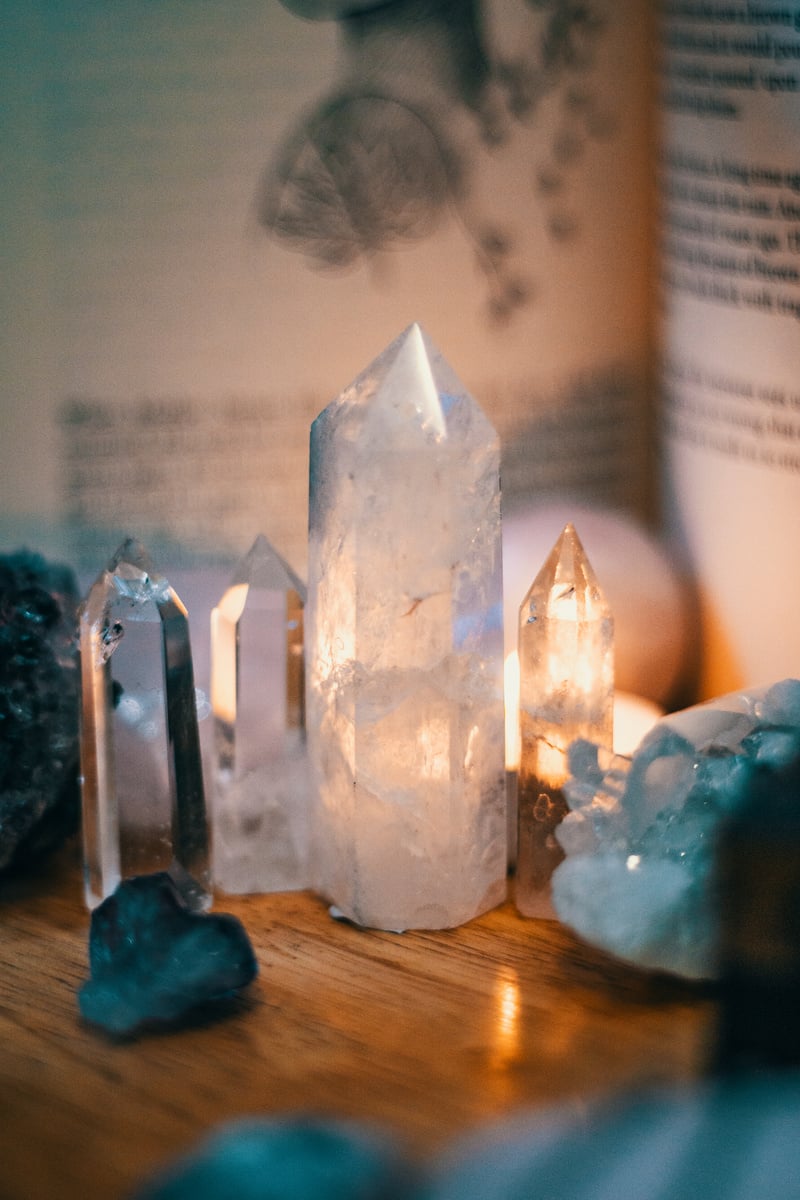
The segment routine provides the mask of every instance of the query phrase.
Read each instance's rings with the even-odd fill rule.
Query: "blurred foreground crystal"
[[[632,759],[617,757],[584,741],[570,748],[570,778],[564,787],[571,808],[556,834],[568,857],[553,875],[553,900],[558,915],[588,941],[634,964],[698,978],[714,978],[718,972],[717,856],[723,830],[742,816],[752,823],[754,806],[763,808],[763,820],[796,806],[800,763],[800,680],[786,680],[767,689],[732,694],[663,718],[641,743]],[[759,895],[793,915],[796,940],[796,903],[781,878],[776,857]],[[751,832],[754,859],[765,864],[761,841]],[[769,915],[762,912],[757,921],[769,923]]]
[[[215,754],[213,805],[213,875],[215,884],[229,893],[267,892],[307,887],[308,775],[304,720],[303,616],[305,586],[263,536],[258,536],[211,616],[212,646],[211,698],[215,721]]]
[[[85,889],[90,908],[112,893],[122,878],[166,869],[192,909],[209,906],[208,842],[192,660],[186,609],[167,580],[155,572],[142,545],[131,538],[122,545],[92,587],[79,613],[82,695],[81,760]]]
[[[549,880],[564,854],[553,833],[568,809],[562,786],[568,776],[567,749],[575,739],[586,738],[611,747],[613,738],[613,619],[573,525],[567,524],[521,605],[519,628],[520,696],[520,761],[518,783],[518,840],[515,899],[518,910],[526,916],[553,917]]]
[[[311,434],[308,697],[309,744],[318,798],[313,831],[313,883],[347,917],[363,925],[389,929],[454,927],[504,899],[506,852],[502,656],[503,652],[498,440],[488,421],[417,325],[410,327],[314,421]]]

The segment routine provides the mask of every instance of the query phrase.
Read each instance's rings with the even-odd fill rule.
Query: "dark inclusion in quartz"
[[[79,808],[78,765],[79,676],[76,641],[77,586],[71,570],[24,550],[0,557],[0,873],[26,865],[55,847],[77,827]]]
[[[79,991],[79,1006],[82,1017],[116,1037],[130,1037],[145,1028],[174,1026],[209,1006],[232,997],[256,977],[258,969],[253,949],[242,923],[231,914],[200,914],[190,911],[168,873],[161,872],[127,879],[92,912],[89,944],[90,978]]]

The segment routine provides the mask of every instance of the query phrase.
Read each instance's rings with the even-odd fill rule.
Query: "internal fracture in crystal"
[[[212,658],[211,698],[215,725],[215,747],[212,808],[213,826],[213,875],[215,884],[231,894],[300,889],[308,886],[308,763],[305,739],[303,637],[305,586],[262,534],[240,564],[211,618]]]
[[[562,786],[568,774],[567,752],[571,742],[582,737],[610,747],[613,734],[613,620],[604,596],[572,524],[567,524],[521,605],[519,624],[520,698],[520,734],[521,750],[518,785],[518,841],[515,899],[518,910],[526,916],[553,917],[549,881],[564,853],[553,834],[568,809]]]
[[[309,740],[316,793],[312,859],[313,885],[350,919],[362,925],[394,929],[454,927],[501,901],[505,893],[506,847],[502,673],[503,644],[498,436],[418,325],[411,326],[314,421],[311,433],[307,707]]]
[[[85,893],[90,908],[112,893],[122,878],[167,870],[192,907],[203,908],[210,904],[207,825],[191,649],[186,609],[168,581],[155,571],[141,543],[128,538],[93,585],[79,612],[82,696],[81,759]]]

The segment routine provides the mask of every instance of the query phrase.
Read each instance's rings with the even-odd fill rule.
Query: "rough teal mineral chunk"
[[[420,1195],[415,1174],[396,1146],[385,1134],[352,1123],[299,1117],[295,1118],[236,1121],[222,1128],[191,1153],[177,1161],[137,1192],[133,1200],[217,1200],[221,1197],[234,1197],[238,1200],[409,1200]]]
[[[92,913],[89,944],[90,978],[79,992],[79,1008],[84,1019],[116,1037],[128,1037],[147,1027],[178,1024],[199,1008],[230,998],[257,976],[257,963],[252,946],[241,922],[231,914],[200,914],[190,911],[166,871],[125,880]]]
[[[57,845],[77,827],[79,806],[78,783],[78,676],[75,634],[77,599],[77,586],[70,568],[48,562],[38,555],[22,550],[0,557],[0,872],[24,867]]]

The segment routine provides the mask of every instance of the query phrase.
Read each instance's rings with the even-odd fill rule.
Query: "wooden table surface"
[[[77,847],[69,846],[33,876],[0,885],[0,1196],[15,1200],[121,1197],[157,1164],[187,1147],[214,1124],[237,1115],[311,1112],[377,1120],[403,1136],[414,1153],[429,1154],[481,1122],[519,1109],[565,1103],[577,1105],[621,1090],[696,1077],[704,1068],[716,1013],[711,998],[696,988],[624,968],[584,945],[557,923],[521,919],[509,904],[455,931],[391,934],[357,929],[331,920],[323,903],[308,893],[217,899],[216,908],[240,916],[256,948],[261,975],[229,1014],[213,1024],[116,1044],[80,1022],[75,992],[87,974],[88,914],[83,905]]]

